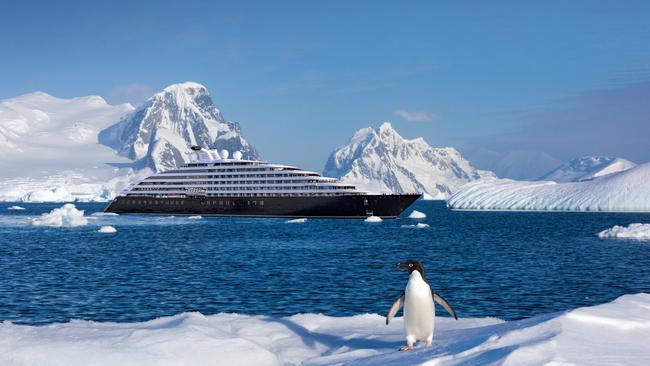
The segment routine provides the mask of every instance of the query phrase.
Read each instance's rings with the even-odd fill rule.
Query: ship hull
[[[120,214],[144,214],[189,215],[239,216],[260,217],[309,217],[332,218],[364,218],[370,216],[378,216],[384,218],[395,218],[421,196],[418,194],[392,194],[388,195],[351,195],[329,196],[297,196],[275,197],[159,197],[133,196],[119,196],[112,201],[105,211]]]

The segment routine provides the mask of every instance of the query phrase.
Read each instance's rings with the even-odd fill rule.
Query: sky
[[[406,138],[422,137],[433,146],[453,146],[479,162],[481,153],[502,154],[523,151],[543,152],[561,161],[584,155],[599,154],[619,156],[638,162],[650,162],[650,1],[326,1],[225,1],[154,2],[142,1],[17,2],[0,0],[0,100],[39,90],[61,98],[99,94],[112,104],[128,101],[135,105],[169,84],[192,80],[206,86],[226,119],[240,121],[244,135],[266,159],[320,171],[331,151],[349,140],[355,130],[389,121]]]

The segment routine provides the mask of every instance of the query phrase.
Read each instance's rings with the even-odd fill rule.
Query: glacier
[[[368,191],[382,193],[425,193],[428,198],[447,199],[454,190],[467,182],[486,177],[494,177],[493,173],[476,169],[453,148],[433,148],[422,138],[408,140],[399,135],[389,122],[385,122],[376,130],[370,127],[358,130],[346,145],[339,147],[329,156],[322,175],[335,177]]]
[[[81,320],[37,326],[15,324],[7,321],[0,324],[0,364],[7,365],[125,365],[221,365],[226,364],[249,365],[452,365],[475,364],[524,365],[557,364],[604,365],[620,364],[645,366],[650,358],[650,294],[642,293],[622,296],[609,303],[507,322],[494,318],[461,318],[457,321],[444,317],[437,317],[433,348],[424,348],[417,344],[415,351],[401,352],[396,349],[403,344],[403,318],[398,317],[386,327],[383,315],[365,314],[346,317],[332,317],[319,314],[301,314],[280,318],[229,313],[206,315],[196,312],[178,314],[143,322],[127,323],[99,322]]]
[[[626,170],[605,175],[596,179],[577,182],[558,183],[551,181],[519,181],[491,178],[468,183],[460,188],[447,202],[448,206],[453,209],[506,210],[547,210],[580,211],[639,212],[650,212],[650,163],[644,163]]]

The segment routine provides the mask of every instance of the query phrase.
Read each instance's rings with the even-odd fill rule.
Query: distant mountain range
[[[244,158],[259,159],[261,155],[243,136],[239,123],[226,120],[215,105],[206,87],[193,81],[168,86],[136,108],[127,103],[114,106],[107,104],[101,97],[93,96],[65,99],[38,92],[0,101],[0,187],[0,200],[64,201],[77,200],[107,200],[133,182],[151,173],[174,168],[186,162],[191,145],[242,152]],[[438,148],[430,146],[421,138],[405,139],[387,122],[377,129],[365,128],[357,131],[348,143],[333,150],[322,172],[372,192],[421,192],[438,199],[446,199],[466,183],[496,176],[492,172],[478,169],[452,147]],[[545,153],[525,152],[497,153],[487,150],[476,150],[470,154],[483,166],[493,166],[498,176],[532,180],[538,179],[565,182],[593,180],[632,168],[636,164],[621,158],[591,156],[575,159],[564,164]]]
[[[395,192],[399,193],[414,192],[426,193],[438,199],[446,199],[457,188],[465,183],[485,177],[494,177],[493,173],[476,169],[453,148],[433,148],[421,138],[410,140],[405,139],[394,130],[390,123],[384,123],[376,130],[369,127],[357,131],[347,144],[336,149],[330,156],[323,171],[323,175],[335,177],[364,189],[376,192]]]
[[[562,165],[539,178],[538,180],[548,180],[560,183],[567,182],[574,182],[590,180],[633,168],[637,164],[622,158],[618,158],[602,156],[588,156],[574,159]]]

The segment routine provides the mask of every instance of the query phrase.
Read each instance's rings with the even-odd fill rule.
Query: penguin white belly
[[[424,340],[431,341],[434,329],[435,308],[430,287],[422,278],[418,271],[413,271],[410,276],[405,292],[404,306],[403,310],[405,331],[406,337],[414,340]]]

